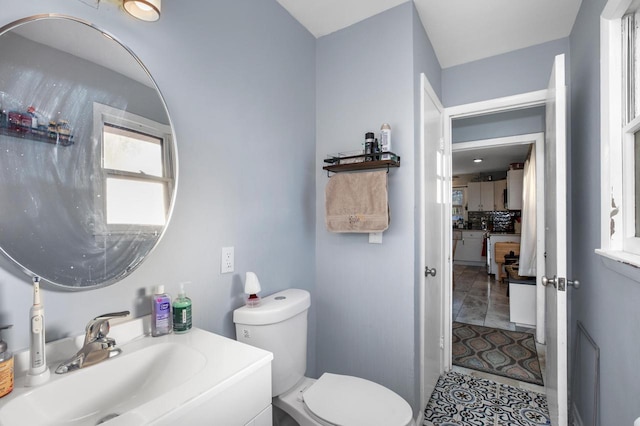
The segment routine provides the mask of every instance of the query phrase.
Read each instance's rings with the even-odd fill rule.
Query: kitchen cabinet
[[[522,210],[523,184],[523,179],[524,169],[519,169],[517,170],[509,170],[507,173],[507,188],[508,198],[507,196],[509,210]]]
[[[508,209],[505,202],[505,198],[506,194],[505,194],[507,187],[507,180],[505,179],[494,181],[494,205],[496,211],[504,211]]]
[[[494,181],[488,181],[486,182],[469,182],[467,187],[468,197],[468,211],[494,211]]]
[[[480,266],[485,264],[486,256],[482,256],[484,239],[484,231],[474,230],[463,230],[461,233],[461,239],[457,241],[454,261],[457,261],[463,264],[477,264]]]

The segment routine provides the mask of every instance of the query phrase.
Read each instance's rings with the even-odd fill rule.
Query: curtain
[[[536,276],[536,240],[537,228],[536,219],[536,162],[535,145],[534,144],[524,165],[523,186],[523,202],[521,216],[521,241],[520,246],[519,269],[518,274],[522,276]]]

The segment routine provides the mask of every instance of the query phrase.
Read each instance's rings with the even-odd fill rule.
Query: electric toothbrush
[[[50,373],[46,362],[45,341],[44,307],[41,300],[40,289],[40,278],[36,276],[33,279],[34,290],[33,299],[33,305],[30,310],[30,358],[29,369],[27,375],[27,386],[35,386],[48,380]]]

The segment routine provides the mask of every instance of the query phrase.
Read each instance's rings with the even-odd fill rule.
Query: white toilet
[[[274,356],[272,364],[272,388],[273,404],[286,412],[302,426],[332,425],[349,426],[369,425],[392,426],[404,426],[413,425],[412,409],[404,399],[390,390],[376,383],[356,377],[326,373],[316,380],[304,377],[306,368],[307,326],[307,315],[310,304],[310,295],[307,291],[299,289],[288,289],[263,298],[259,306],[251,307],[244,306],[235,310],[233,318],[236,328],[237,340],[272,352]]]

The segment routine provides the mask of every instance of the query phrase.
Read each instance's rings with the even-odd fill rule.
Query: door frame
[[[444,167],[445,179],[450,190],[452,183],[451,156],[453,151],[452,134],[452,120],[457,119],[546,105],[547,89],[537,91],[445,108],[444,113],[444,143],[445,161],[449,163]],[[444,367],[446,372],[452,369],[452,290],[453,271],[452,266],[448,272],[449,279],[445,281],[445,285],[442,310],[443,336],[443,349],[445,358]],[[545,320],[544,315],[545,310],[544,301],[544,288],[537,282],[536,299],[537,303],[536,314],[537,319],[536,330],[536,339],[541,343],[545,342],[544,324]],[[443,250],[451,256],[452,252],[450,241],[453,237],[453,225],[451,215],[444,215],[445,232]],[[538,246],[537,273],[540,277],[544,275],[544,244]],[[544,239],[544,209],[540,215],[540,205],[537,209],[538,242],[542,231]],[[544,151],[544,138],[542,144],[536,143],[537,160]],[[446,202],[445,211],[451,211],[452,200],[450,196],[445,198]],[[543,162],[538,162],[537,171],[544,167]],[[538,149],[541,144],[543,149]]]
[[[455,153],[473,149],[530,144],[535,144],[536,150],[536,234],[537,249],[536,258],[536,271],[544,271],[544,207],[545,203],[544,196],[544,149],[545,141],[544,132],[535,133],[471,141],[452,144],[452,157]],[[537,282],[536,289],[536,340],[540,343],[544,343],[545,339],[545,291],[540,282]],[[537,276],[545,275],[538,272]]]

